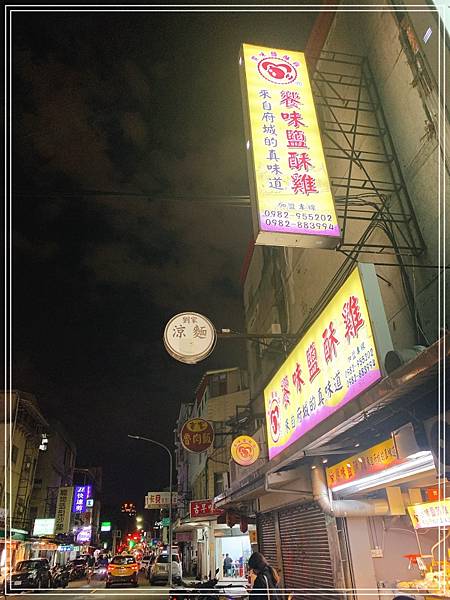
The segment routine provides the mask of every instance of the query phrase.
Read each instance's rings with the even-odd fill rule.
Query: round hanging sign
[[[200,453],[205,451],[212,446],[214,439],[214,430],[210,422],[200,418],[196,418],[186,421],[182,427],[180,434],[180,440],[184,448],[188,451],[194,453]]]
[[[170,319],[165,328],[164,333],[164,344],[167,351],[172,357],[181,362],[189,364],[195,364],[203,360],[210,355],[214,348],[216,343],[217,337],[215,328],[209,319],[199,313],[191,312],[184,312],[176,315]]]
[[[249,466],[255,462],[258,458],[260,453],[260,449],[258,444],[255,439],[245,434],[234,439],[231,445],[231,456],[236,463],[242,466]]]

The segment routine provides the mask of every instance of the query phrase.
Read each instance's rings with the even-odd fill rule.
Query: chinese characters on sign
[[[231,456],[236,463],[242,466],[249,466],[256,462],[260,453],[259,445],[251,436],[243,435],[234,439],[231,445]]]
[[[253,175],[251,183],[252,203],[256,205],[257,221],[256,226],[257,232],[256,243],[261,244],[311,247],[335,247],[339,241],[340,233],[330,186],[310,82],[303,53],[279,50],[243,44],[240,61],[243,100],[251,152],[249,165]]]
[[[271,459],[329,416],[341,408],[381,377],[381,372],[360,271],[364,270],[366,281],[369,274],[376,281],[373,265],[361,265],[355,269],[329,303],[300,340],[264,391],[269,455]],[[381,318],[378,324],[382,330]]]
[[[362,452],[348,458],[337,464],[326,469],[328,487],[332,489],[338,486],[355,481],[367,476],[384,470],[402,462],[403,461],[398,458],[393,438],[388,439]]]
[[[87,499],[91,497],[92,487],[93,486],[87,485],[83,486],[75,486],[74,491],[72,510],[73,513],[86,513],[86,505]]]
[[[221,515],[223,511],[219,509],[214,509],[213,502],[210,498],[209,500],[200,500],[190,501],[190,517],[211,517]]]
[[[189,313],[188,312],[179,314],[171,318],[165,327],[164,336],[164,344],[167,351],[172,357],[181,362],[189,364],[195,364],[206,358],[214,349],[216,341],[216,331],[212,323],[205,317],[197,313]]]
[[[213,444],[214,438],[214,431],[212,425],[206,420],[199,418],[191,419],[184,424],[180,433],[180,440],[184,448],[190,452],[197,453],[204,452]]]
[[[450,499],[443,499],[439,502],[432,502],[410,506],[407,508],[414,527],[416,529],[435,527],[450,527]]]
[[[69,532],[70,526],[70,522],[71,508],[74,490],[74,487],[61,487],[59,489],[56,508],[55,521],[55,527],[54,531],[55,535]]]
[[[148,492],[145,498],[145,509],[159,509],[164,508],[169,506],[170,498],[170,492]],[[172,492],[172,505],[176,505],[178,501],[178,496],[177,492]]]

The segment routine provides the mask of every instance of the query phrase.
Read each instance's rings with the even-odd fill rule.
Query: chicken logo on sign
[[[292,84],[297,78],[297,71],[296,66],[299,66],[299,63],[291,63],[289,55],[284,55],[283,57],[279,57],[277,51],[271,51],[270,56],[266,56],[262,53],[263,58],[256,56],[253,57],[254,60],[258,60],[258,71],[262,77],[271,82],[277,84]]]
[[[272,439],[275,443],[279,440],[281,431],[279,399],[277,394],[273,393],[269,408],[268,414],[270,427],[270,431]]]
[[[242,466],[248,466],[254,463],[258,459],[260,451],[258,443],[251,437],[246,435],[242,435],[234,439],[231,446],[231,456],[235,462]]]
[[[213,443],[214,439],[214,431],[212,425],[206,420],[199,418],[194,418],[184,423],[180,433],[180,440],[183,446],[188,452],[199,453],[206,451]]]

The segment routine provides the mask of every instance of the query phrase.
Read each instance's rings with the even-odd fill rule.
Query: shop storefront
[[[252,551],[250,540],[250,531],[256,531],[256,525],[249,525],[247,531],[242,532],[240,525],[236,524],[230,527],[229,525],[219,523],[214,526],[213,533],[215,541],[215,562],[216,568],[220,568],[220,577],[229,577],[233,579],[245,577],[247,572],[247,563]],[[224,570],[224,561],[227,554],[232,562],[227,572]]]
[[[412,425],[407,423],[387,439],[326,469],[326,481],[322,465],[317,464],[312,471],[313,489],[325,514],[333,511],[336,516],[341,518],[341,546],[344,550],[346,560],[352,565],[349,583],[357,589],[389,590],[393,592],[410,588],[423,590],[427,593],[435,593],[445,578],[447,562],[444,540],[447,534],[445,528],[450,526],[450,501],[446,501],[446,485],[437,486],[438,474],[431,449],[418,449]]]
[[[308,588],[334,588],[334,579],[330,552],[329,531],[330,525],[326,523],[326,517],[318,505],[313,502],[301,504],[296,502],[289,506],[258,515],[258,538],[260,550],[268,560],[278,571],[283,573],[284,587],[289,589]]]
[[[409,509],[426,503],[429,490],[437,484],[436,454],[440,439],[430,439],[426,424],[436,418],[440,365],[449,359],[449,346],[445,337],[388,374],[385,370],[385,359],[392,346],[374,268],[356,268],[298,343],[264,389],[268,451],[267,462],[232,482],[230,487],[215,499],[215,506],[226,510],[245,506],[257,518],[259,548],[281,575],[283,587],[304,598],[309,589],[346,589],[359,600],[394,589],[403,581],[416,579],[425,562],[428,572],[442,573],[445,569],[441,527],[420,530],[413,526]],[[348,321],[348,311],[357,306],[357,321]]]

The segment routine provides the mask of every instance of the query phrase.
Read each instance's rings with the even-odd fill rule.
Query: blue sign
[[[92,490],[92,486],[88,485],[83,486],[75,486],[74,493],[72,511],[74,513],[78,513],[78,514],[86,512],[86,503],[88,499],[91,495]]]

